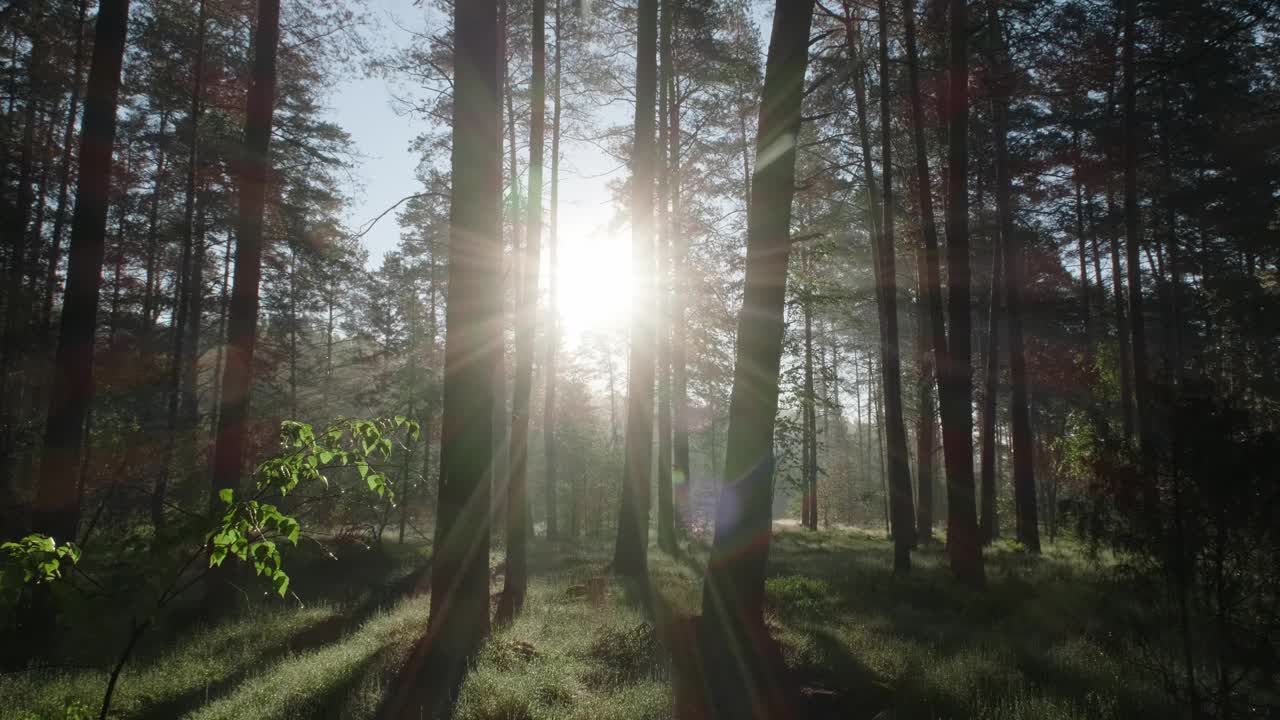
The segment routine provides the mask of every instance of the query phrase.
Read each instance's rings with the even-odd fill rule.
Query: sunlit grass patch
[[[195,720],[213,720],[217,718],[285,718],[335,716],[336,707],[359,689],[359,682],[384,652],[389,656],[386,666],[395,667],[404,659],[417,639],[425,632],[429,602],[427,595],[403,600],[389,611],[376,614],[356,631],[336,642],[319,649],[282,658],[238,687],[234,692],[203,707],[189,716]],[[341,716],[354,717],[354,711]]]
[[[319,625],[337,617],[339,611],[331,605],[321,605],[301,609],[284,607],[262,608],[253,613],[192,632],[172,649],[151,659],[138,659],[122,673],[112,702],[113,714],[124,717],[140,717],[190,695],[197,703],[208,689],[253,668],[265,658],[288,648],[291,641]],[[96,716],[108,678],[108,672],[102,668],[68,671],[56,669],[37,670],[0,675],[0,718],[17,718],[32,714],[38,717],[62,717],[63,707],[69,702],[77,702],[93,709]]]
[[[594,718],[669,718],[673,709],[666,654],[653,627],[629,593],[604,570],[608,557],[602,548],[568,550],[570,561],[558,560],[545,547],[535,543],[529,589],[523,613],[510,626],[496,629],[463,684],[455,715],[458,720],[507,720],[559,718],[588,720]],[[688,594],[676,586],[692,582],[693,573],[662,557],[654,550],[650,560],[673,593]]]

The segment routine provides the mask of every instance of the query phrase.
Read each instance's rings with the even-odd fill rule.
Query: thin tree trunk
[[[227,316],[229,307],[231,272],[233,260],[232,248],[233,234],[227,233],[224,248],[222,281],[219,299],[219,312],[215,343],[216,351],[213,372],[214,387],[211,396],[216,404],[222,398],[222,382],[225,357]],[[216,435],[219,420],[220,406],[216,405],[211,417],[210,429],[212,434]]]
[[[25,293],[25,282],[28,272],[28,252],[29,248],[28,229],[35,200],[33,190],[37,130],[41,100],[44,93],[45,58],[47,39],[37,31],[32,37],[28,65],[28,94],[23,113],[23,128],[18,165],[18,182],[14,218],[4,230],[9,248],[9,259],[5,284],[5,316],[0,363],[0,430],[5,436],[0,442],[6,455],[12,443],[11,433],[18,420],[21,404],[15,396],[23,389],[21,382],[11,387],[11,374],[24,363],[23,355],[30,344],[26,343],[31,299]],[[42,15],[41,3],[35,1],[28,10],[34,19]]]
[[[802,470],[804,488],[803,513],[803,523],[811,530],[817,530],[818,502],[816,476],[816,432],[814,410],[815,397],[813,371],[813,337],[812,326],[813,312],[810,288],[802,286],[800,290],[804,326],[803,393],[801,407],[803,415]],[[811,268],[809,251],[805,249],[802,254],[802,266],[806,273],[806,282]]]
[[[672,478],[671,355],[671,282],[671,248],[669,202],[669,169],[667,161],[669,122],[669,78],[671,71],[671,38],[674,3],[669,0],[661,4],[659,51],[660,76],[658,89],[657,192],[657,272],[654,285],[657,296],[655,305],[656,315],[654,323],[657,331],[657,430],[658,434],[657,483],[658,500],[657,535],[659,547],[670,554],[676,550]]]
[[[915,532],[909,458],[902,406],[901,367],[897,305],[896,250],[894,239],[895,212],[892,179],[892,122],[888,41],[888,0],[879,0],[879,57],[882,163],[882,203],[884,216],[880,238],[880,274],[883,285],[880,317],[884,327],[881,364],[885,415],[890,497],[895,555],[895,573],[904,574],[910,571],[910,549],[915,543]]]
[[[1148,365],[1139,255],[1140,240],[1137,176],[1136,53],[1136,0],[1124,0],[1123,11],[1124,32],[1122,54],[1124,81],[1124,114],[1123,123],[1125,243],[1134,391],[1134,400],[1137,416],[1138,441],[1143,462],[1141,484],[1143,511],[1150,523],[1156,523],[1158,495],[1154,477],[1155,450],[1152,432]]]
[[[533,0],[532,21],[532,62],[528,220],[526,240],[520,265],[522,275],[518,286],[521,296],[518,302],[516,330],[516,362],[511,422],[508,496],[506,564],[503,594],[497,613],[498,622],[505,623],[513,619],[522,609],[528,581],[527,543],[529,531],[525,509],[528,505],[527,481],[529,421],[531,404],[541,248],[543,159],[545,116],[545,0]]]
[[[868,374],[873,411],[876,440],[876,457],[882,493],[886,536],[892,537],[892,513],[887,465],[885,454],[883,400],[883,386],[876,384],[874,378],[877,365],[874,357],[868,356]]]
[[[997,452],[996,423],[999,388],[999,370],[1000,362],[999,349],[1000,305],[1004,295],[1001,290],[1006,281],[1004,277],[1003,244],[998,236],[992,245],[990,290],[986,339],[984,384],[979,412],[980,472],[980,514],[979,537],[983,545],[989,545],[999,537],[998,502],[998,485],[996,479],[996,456]]]
[[[1121,263],[1120,246],[1117,230],[1118,227],[1114,220],[1116,214],[1113,189],[1110,179],[1107,180],[1107,193],[1108,235],[1110,252],[1115,321],[1117,325],[1120,405],[1123,436],[1127,442],[1133,438],[1133,404],[1131,352],[1131,341],[1128,327],[1125,296],[1122,278],[1123,268]]]
[[[418,365],[419,343],[421,336],[419,315],[420,311],[420,299],[417,294],[416,277],[410,284],[410,288],[406,300],[408,319],[409,351],[406,359],[409,391],[407,417],[414,420],[418,417],[415,402],[419,386],[418,375]],[[401,481],[398,487],[398,532],[397,543],[403,545],[408,521],[408,511],[412,485],[409,466],[412,449],[408,448],[402,457]],[[424,440],[424,444],[430,441]]]
[[[763,617],[765,568],[770,534],[773,463],[772,444],[778,397],[781,358],[797,140],[800,128],[803,80],[808,58],[808,44],[814,4],[812,0],[778,0],[775,8],[758,127],[755,168],[748,211],[747,251],[743,304],[739,318],[724,481],[718,506],[713,544],[706,568],[702,606],[703,658],[724,658],[728,652],[743,662],[720,663],[708,673],[708,708],[713,718],[741,718],[755,716],[752,708],[774,708],[772,714],[782,714],[782,704],[775,670],[765,658],[766,630]]]
[[[1080,132],[1078,128],[1073,131],[1072,140],[1072,179],[1074,195],[1074,203],[1075,225],[1080,277],[1080,299],[1085,341],[1085,368],[1092,371],[1095,334],[1091,309],[1091,290],[1088,273],[1088,266],[1086,229],[1081,168]]]
[[[46,272],[43,310],[41,316],[43,331],[41,336],[46,342],[52,340],[52,311],[57,282],[57,270],[60,263],[62,246],[61,241],[64,228],[69,194],[71,167],[73,160],[72,150],[75,136],[76,116],[79,108],[84,60],[84,37],[88,0],[80,0],[78,7],[72,81],[67,121],[63,136],[63,149],[58,183],[59,187],[55,210],[52,236],[50,242],[50,259]]]
[[[556,538],[558,528],[557,515],[558,454],[556,405],[558,380],[557,373],[557,357],[559,341],[558,292],[558,212],[561,108],[561,61],[564,41],[562,31],[561,0],[554,0],[554,37],[555,53],[552,91],[553,95],[549,227],[549,297],[546,314],[548,328],[546,341],[545,370],[544,442],[545,448],[545,497],[547,525],[546,531],[548,540]],[[571,508],[571,534],[576,541],[578,533],[578,501],[575,484]]]
[[[658,0],[640,0],[638,13],[637,82],[632,165],[632,269],[637,289],[633,298],[627,402],[628,408],[622,494],[613,569],[622,576],[647,580],[647,552],[653,444],[654,343],[655,339],[649,290],[654,270],[653,245],[653,222],[654,142],[657,83]]]
[[[938,242],[931,187],[932,179],[928,163],[928,152],[924,131],[924,123],[915,32],[915,0],[903,0],[903,8],[911,126],[918,207],[921,223],[921,244],[917,247],[918,319],[917,353],[920,365],[919,412],[917,423],[917,480],[919,488],[916,519],[918,532],[926,543],[931,539],[933,522],[933,451],[936,432],[934,414],[933,389],[939,354],[945,354],[946,344],[938,275]]]
[[[32,529],[63,539],[74,537],[79,515],[76,487],[77,470],[83,449],[85,420],[94,398],[93,358],[99,296],[99,280],[102,271],[120,76],[128,21],[128,0],[102,0],[99,4],[80,143],[75,210],[73,214],[62,316],[54,358],[53,384],[45,426],[40,477],[33,514]]]
[[[165,457],[153,496],[152,509],[153,524],[159,528],[163,522],[163,505],[165,498],[167,479],[173,470],[172,465],[177,439],[180,404],[185,375],[183,361],[192,336],[198,338],[198,314],[195,320],[195,333],[189,332],[188,325],[192,309],[200,306],[192,302],[192,295],[202,293],[194,271],[193,250],[195,239],[196,205],[199,169],[199,123],[202,111],[205,38],[205,0],[199,0],[197,18],[196,54],[192,69],[193,83],[189,114],[190,131],[185,188],[182,241],[178,269],[178,291],[175,300],[173,339],[168,376],[169,389],[166,422],[166,444]],[[181,429],[186,433],[194,432],[194,423]],[[195,357],[189,357],[188,362],[194,365]],[[193,438],[185,441],[194,444]]]
[[[1037,554],[1041,551],[1034,469],[1034,448],[1030,419],[1028,386],[1021,316],[1024,256],[1022,242],[1014,227],[1012,199],[1012,184],[1007,143],[1008,129],[1008,100],[1012,71],[1010,67],[997,4],[993,2],[988,5],[988,30],[996,36],[997,74],[998,91],[994,103],[994,137],[996,154],[997,198],[1000,234],[1005,266],[1005,291],[1011,390],[1010,420],[1013,462],[1016,529],[1017,540],[1032,553]]]
[[[689,431],[686,306],[690,290],[688,274],[688,243],[684,240],[680,182],[680,164],[681,160],[679,68],[672,53],[668,78],[668,166],[671,215],[668,227],[673,256],[673,290],[671,296],[671,389],[673,448],[672,468],[675,498],[675,523],[683,527],[689,510],[689,496],[691,473]]]

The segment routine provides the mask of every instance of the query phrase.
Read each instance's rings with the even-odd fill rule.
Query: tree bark
[[[93,358],[99,296],[99,282],[103,265],[118,93],[128,20],[128,0],[102,0],[99,6],[81,133],[75,207],[72,222],[62,316],[54,358],[53,380],[43,442],[42,463],[31,528],[60,539],[74,538],[79,515],[76,481],[80,456],[83,451],[85,419],[94,398]]]
[[[1041,550],[1034,469],[1034,450],[1030,418],[1028,385],[1021,317],[1024,256],[1022,241],[1015,228],[1013,214],[1012,185],[1008,147],[1008,107],[1012,71],[1009,63],[997,2],[988,4],[988,28],[996,37],[996,81],[998,90],[994,102],[994,137],[996,154],[997,202],[1001,245],[1004,251],[1006,308],[1011,389],[1010,423],[1013,458],[1016,532],[1017,540],[1030,552],[1037,555]]]
[[[554,11],[555,28],[554,33],[555,56],[554,63],[551,157],[549,237],[549,297],[546,314],[548,328],[547,333],[544,370],[546,380],[544,413],[545,479],[545,502],[547,509],[547,539],[555,539],[558,530],[557,513],[558,455],[556,402],[557,396],[557,357],[559,340],[558,315],[558,212],[561,106],[561,62],[564,40],[562,31],[561,0],[555,0]],[[576,495],[571,508],[572,522],[572,537],[577,538],[577,500]]]
[[[689,430],[686,305],[690,291],[688,277],[688,246],[683,234],[680,183],[680,168],[681,158],[679,70],[672,52],[668,78],[668,190],[671,204],[669,230],[673,259],[670,329],[671,335],[671,392],[673,447],[672,469],[674,486],[675,522],[682,527],[687,520],[691,474]]]
[[[773,463],[772,442],[777,409],[795,168],[813,0],[778,0],[774,12],[758,126],[755,167],[748,210],[747,250],[742,311],[739,316],[724,480],[716,513],[715,531],[702,592],[703,659],[722,658],[730,651],[743,661],[708,665],[708,707],[717,718],[744,718],[759,715],[753,708],[781,710],[776,676],[765,660],[767,636],[763,615],[765,566],[770,536]]]
[[[1133,372],[1133,385],[1139,447],[1142,459],[1141,477],[1143,510],[1149,522],[1156,523],[1158,495],[1154,477],[1155,449],[1152,433],[1149,380],[1139,254],[1141,240],[1140,236],[1137,177],[1136,42],[1136,0],[1124,0],[1123,11],[1124,32],[1122,54],[1124,80],[1123,93],[1124,114],[1123,121],[1125,244],[1128,287],[1128,304]]]
[[[71,167],[73,160],[72,150],[75,136],[76,117],[81,96],[81,82],[83,74],[84,38],[88,0],[80,0],[78,7],[72,81],[66,127],[63,134],[61,163],[59,171],[58,194],[55,207],[53,228],[50,244],[50,259],[46,270],[45,287],[41,317],[42,327],[42,341],[52,341],[52,311],[57,282],[57,269],[60,263],[62,246],[61,241],[64,229],[70,184]]]
[[[657,485],[658,496],[657,537],[659,547],[670,554],[676,551],[674,523],[672,467],[671,340],[671,242],[669,206],[670,192],[667,154],[669,127],[669,77],[671,73],[671,40],[674,3],[668,0],[661,4],[659,51],[660,78],[658,91],[657,194],[658,203],[657,272],[654,285],[657,295],[655,324],[657,332],[657,430],[658,434]]]
[[[545,30],[546,0],[532,0],[532,62],[528,215],[526,238],[520,267],[522,276],[518,286],[521,297],[518,302],[515,345],[516,359],[511,427],[508,497],[506,564],[503,594],[498,610],[498,621],[505,624],[514,618],[522,609],[527,587],[527,542],[529,531],[526,522],[528,515],[523,509],[528,506],[527,480],[529,421],[531,407],[533,364],[538,298],[542,218],[542,179],[545,132]]]
[[[269,147],[274,109],[277,49],[279,34],[280,0],[259,0],[257,26],[255,30],[253,68],[246,109],[237,219],[235,267],[228,310],[226,352],[213,457],[211,503],[215,509],[219,504],[218,494],[224,489],[239,490],[244,463],[249,417],[253,361],[256,346],[265,206],[270,167]]]
[[[501,198],[502,194],[501,89],[496,0],[477,0],[455,4],[455,88],[452,129],[452,175],[440,470],[431,586],[453,591],[432,593],[428,634],[430,661],[416,682],[430,681],[452,691],[488,632],[490,487],[489,483],[493,449],[495,390],[493,380],[502,350],[493,341],[501,326]],[[440,706],[434,701],[425,715],[432,716]],[[399,707],[412,714],[413,708],[401,703]]]
[[[948,282],[948,311],[951,324],[948,351],[939,361],[943,435],[948,497],[947,547],[952,571],[961,582],[976,587],[986,585],[974,501],[972,430],[971,320],[967,178],[968,166],[968,28],[966,0],[950,0],[947,94],[949,107],[946,223]]]
[[[992,247],[990,290],[986,343],[984,357],[986,364],[979,416],[980,468],[980,511],[979,538],[983,545],[989,545],[999,536],[998,503],[998,489],[996,477],[996,456],[997,452],[996,421],[999,385],[999,341],[1001,289],[1006,281],[1003,275],[1002,245],[997,238]]]
[[[195,320],[196,330],[193,334],[188,328],[192,310],[200,307],[192,301],[192,295],[201,293],[194,270],[194,253],[197,193],[199,170],[199,123],[202,111],[206,14],[205,0],[199,0],[197,18],[197,47],[192,72],[194,80],[189,113],[190,132],[185,189],[182,239],[178,269],[178,292],[175,301],[173,337],[168,375],[168,389],[166,423],[167,434],[165,456],[152,499],[152,518],[154,526],[159,527],[163,524],[163,506],[179,432],[179,412],[183,393],[184,359],[189,363],[195,363],[194,352],[186,353],[192,337],[198,337],[198,314]],[[181,428],[182,433],[194,432],[194,422]],[[187,400],[188,405],[194,402],[192,398]],[[185,442],[194,442],[188,438]]]
[[[920,87],[918,54],[915,31],[915,0],[903,0],[903,13],[911,126],[918,207],[921,224],[921,244],[917,247],[918,319],[918,357],[920,365],[920,405],[917,423],[917,472],[918,478],[917,529],[925,543],[931,539],[933,523],[933,451],[936,434],[933,393],[939,355],[945,355],[946,344],[938,264],[938,241],[931,186],[932,180],[928,162],[928,150],[925,138],[923,104]]]
[[[884,326],[882,352],[882,375],[892,523],[892,532],[895,549],[895,573],[904,574],[910,571],[910,549],[915,543],[915,530],[909,459],[902,404],[901,361],[897,306],[896,249],[894,239],[895,212],[892,179],[892,122],[888,41],[888,0],[879,0],[879,57],[882,163],[882,202],[884,218],[882,223],[880,260],[882,285],[880,318]]]
[[[657,83],[658,0],[640,0],[638,13],[637,80],[632,167],[632,269],[636,290],[633,294],[623,480],[618,532],[614,558],[614,571],[623,576],[647,581],[647,552],[653,444],[654,351],[655,333],[652,320],[651,285],[654,268],[653,247],[654,173],[655,149],[654,142]]]
[[[811,530],[816,530],[818,510],[816,454],[816,422],[814,407],[816,401],[813,372],[813,334],[812,327],[813,313],[811,289],[807,287],[812,269],[808,249],[802,251],[802,266],[806,274],[805,283],[801,290],[801,305],[804,326],[803,389],[802,404],[802,475],[804,487],[803,524]]]

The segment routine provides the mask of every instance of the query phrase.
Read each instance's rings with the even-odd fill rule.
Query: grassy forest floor
[[[914,573],[905,581],[891,577],[892,548],[882,535],[849,530],[807,531],[785,527],[774,535],[768,584],[769,621],[807,706],[796,717],[892,718],[1082,718],[1164,716],[1169,711],[1154,677],[1106,650],[1118,619],[1096,565],[1070,544],[1058,543],[1037,560],[1001,544],[987,552],[989,588],[984,594],[965,590],[950,579],[938,543],[916,552]],[[307,604],[251,601],[252,611],[210,626],[183,621],[181,612],[153,634],[119,680],[113,718],[373,718],[386,689],[426,628],[429,550],[422,545],[389,546],[384,552],[353,550],[335,562],[318,553],[292,560],[294,587]],[[634,594],[604,573],[613,543],[602,540],[577,546],[532,544],[530,593],[523,614],[512,626],[496,631],[463,686],[455,716],[462,720],[545,718],[669,718],[673,700],[669,655]],[[109,659],[119,648],[119,637],[98,624],[57,651],[63,665],[0,677],[0,718],[74,718],[64,708],[82,707],[85,717],[96,717]],[[659,604],[680,614],[698,611],[702,556],[696,549],[677,559],[653,549],[650,555],[652,587]],[[493,558],[495,594],[501,587],[501,550]]]

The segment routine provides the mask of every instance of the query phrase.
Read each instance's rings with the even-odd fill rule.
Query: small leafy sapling
[[[284,598],[289,586],[289,578],[283,568],[277,540],[297,545],[302,530],[297,519],[281,512],[277,506],[261,500],[276,493],[284,497],[301,485],[318,483],[328,486],[326,471],[346,467],[354,468],[369,489],[379,497],[394,501],[394,495],[383,474],[374,469],[373,462],[389,460],[397,440],[417,441],[420,433],[419,424],[402,416],[389,419],[369,420],[339,419],[319,434],[307,423],[284,421],[281,427],[281,442],[287,452],[261,463],[255,472],[255,487],[252,496],[237,498],[231,489],[223,489],[219,496],[226,508],[217,527],[208,533],[210,567],[218,567],[230,556],[253,564],[256,574],[270,579],[276,592]]]
[[[403,416],[372,420],[339,418],[318,434],[310,424],[286,420],[281,426],[280,439],[284,452],[261,463],[253,472],[253,490],[239,498],[232,489],[223,489],[219,494],[224,510],[207,519],[166,529],[160,550],[175,550],[183,558],[142,619],[133,616],[128,641],[109,677],[99,717],[107,717],[116,684],[137,643],[168,604],[198,582],[211,568],[220,567],[230,557],[252,564],[258,577],[266,577],[282,598],[290,586],[278,543],[297,544],[302,532],[299,521],[265,500],[277,493],[282,499],[301,485],[330,484],[326,472],[353,467],[370,491],[394,503],[394,494],[375,464],[388,462],[396,445],[404,448],[421,437],[418,423]],[[46,535],[34,534],[0,545],[0,600],[16,600],[27,586],[57,583],[66,568],[79,562],[82,550],[71,542],[60,543]],[[189,571],[206,552],[209,559],[205,570],[192,575]]]

